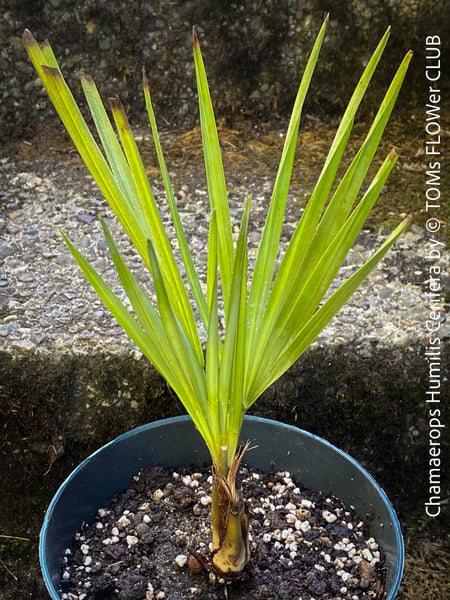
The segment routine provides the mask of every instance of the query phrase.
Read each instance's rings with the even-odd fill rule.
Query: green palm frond
[[[251,280],[248,275],[247,230],[251,214],[249,197],[244,205],[237,243],[233,239],[227,190],[218,135],[200,46],[194,30],[193,44],[206,175],[211,213],[209,229],[206,292],[202,288],[178,211],[162,150],[147,81],[144,71],[144,96],[164,185],[190,292],[184,282],[124,110],[117,100],[111,101],[115,132],[91,76],[81,74],[82,85],[103,150],[98,146],[64,80],[48,41],[40,47],[28,31],[23,34],[24,44],[48,94],[86,164],[152,276],[157,299],[154,306],[118,252],[107,226],[102,223],[110,255],[132,307],[131,313],[66,236],[62,236],[84,274],[118,322],[168,382],[183,403],[206,442],[216,465],[226,462],[227,469],[233,463],[244,413],[267,387],[291,367],[385,255],[411,221],[407,217],[371,257],[329,297],[327,293],[355,239],[364,224],[398,157],[391,151],[368,186],[366,178],[403,81],[412,55],[408,53],[396,72],[365,139],[340,181],[336,179],[357,112],[387,43],[389,29],[383,37],[367,65],[345,111],[308,204],[290,242],[277,273],[275,267],[292,171],[302,108],[325,35],[327,18],[317,37],[301,81],[293,109]],[[224,329],[218,321],[222,302],[225,318]],[[205,349],[201,343],[202,329],[207,339]],[[198,310],[199,323],[192,305]]]

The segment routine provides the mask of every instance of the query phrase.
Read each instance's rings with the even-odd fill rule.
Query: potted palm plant
[[[249,528],[244,499],[235,478],[247,447],[238,445],[245,414],[265,389],[290,368],[375,267],[412,220],[406,217],[367,262],[327,297],[328,290],[397,160],[395,149],[388,154],[363,193],[359,195],[408,68],[412,53],[407,54],[396,72],[363,143],[339,181],[336,176],[359,107],[389,37],[387,30],[367,65],[345,111],[316,184],[278,269],[275,268],[303,104],[324,38],[327,18],[317,37],[301,81],[291,117],[255,264],[249,279],[247,248],[247,232],[251,207],[251,197],[244,202],[237,243],[233,241],[232,226],[218,136],[200,46],[194,29],[193,44],[210,211],[206,284],[200,280],[180,218],[161,146],[147,82],[144,70],[144,95],[161,172],[184,266],[178,265],[125,113],[117,98],[110,102],[117,133],[111,124],[92,77],[81,73],[81,82],[103,150],[94,139],[64,79],[48,41],[39,46],[29,31],[23,34],[24,45],[53,103],[85,163],[152,276],[157,300],[155,306],[121,256],[106,223],[101,223],[111,257],[133,310],[129,310],[63,233],[65,241],[84,274],[114,317],[177,394],[207,446],[213,464],[212,505],[212,565],[217,572],[227,578],[241,573],[249,561]]]

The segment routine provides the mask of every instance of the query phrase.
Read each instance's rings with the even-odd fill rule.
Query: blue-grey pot
[[[136,428],[120,436],[91,455],[74,470],[59,488],[46,513],[40,536],[40,562],[46,586],[52,599],[61,599],[61,559],[66,548],[71,546],[73,536],[82,522],[91,523],[104,502],[129,485],[132,478],[141,468],[158,463],[164,466],[181,467],[210,460],[208,450],[189,417],[182,416],[158,421]],[[363,515],[371,514],[370,533],[377,540],[385,557],[387,600],[394,600],[399,587],[404,565],[404,547],[399,521],[385,493],[369,473],[356,460],[326,441],[301,429],[271,420],[246,416],[241,434],[242,440],[250,440],[252,449],[246,455],[246,465],[268,471],[272,468],[289,471],[312,489],[334,494]]]

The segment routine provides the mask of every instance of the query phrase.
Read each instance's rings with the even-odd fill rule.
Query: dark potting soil
[[[136,475],[130,487],[106,503],[91,526],[84,525],[75,535],[73,545],[63,558],[62,575],[64,591],[62,598],[69,600],[183,600],[187,599],[208,600],[276,600],[381,600],[386,596],[383,590],[383,560],[376,541],[369,537],[367,521],[334,497],[306,490],[286,472],[265,474],[241,469],[242,487],[248,506],[251,529],[251,561],[242,578],[232,581],[222,581],[201,558],[208,558],[210,538],[210,469],[199,467],[176,471],[154,465]]]

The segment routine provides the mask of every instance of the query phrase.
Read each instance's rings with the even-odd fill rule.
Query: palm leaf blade
[[[206,173],[211,210],[217,212],[218,252],[218,256],[225,311],[227,312],[234,256],[234,252],[227,191],[216,125],[204,65],[197,36],[194,28],[193,32],[194,42],[194,59],[196,71],[200,116]]]
[[[389,32],[387,32],[378,47],[363,75],[344,116],[328,156],[317,185],[290,243],[277,274],[264,318],[262,329],[259,333],[253,355],[256,359],[249,380],[256,376],[256,370],[279,315],[287,316],[286,307],[292,306],[296,298],[323,255],[326,248],[346,219],[371,163],[406,73],[411,56],[407,53],[392,82],[363,145],[345,175],[331,201],[318,227],[319,219],[349,135],[353,121],[354,114],[363,96],[382,51]]]
[[[297,136],[304,102],[315,67],[324,37],[328,16],[323,24],[312,50],[299,87],[289,124],[283,151],[274,186],[272,197],[257,256],[250,292],[248,307],[248,328],[249,344],[251,348],[253,337],[258,333],[259,323],[263,314],[261,308],[265,306],[272,280],[274,267],[277,255],[279,242],[295,154]]]
[[[229,460],[233,459],[236,449],[236,443],[244,415],[245,369],[246,335],[247,269],[247,234],[251,200],[249,196],[242,218],[234,261],[230,293],[229,317],[227,323],[222,359],[220,364],[219,387],[220,405],[222,410],[226,411],[224,420],[226,429],[222,432],[223,440],[223,445],[227,446]]]
[[[164,282],[171,296],[174,310],[201,363],[202,360],[202,351],[195,319],[186,289],[183,282],[176,260],[147,177],[144,166],[125,113],[120,104],[115,101],[111,102],[113,115],[131,172],[134,178],[135,191],[137,203],[141,203],[142,220],[148,224],[148,234],[147,239],[151,239],[154,247],[159,257],[159,262]],[[145,260],[151,270],[147,250]]]
[[[162,150],[157,126],[152,105],[149,88],[145,72],[143,68],[144,93],[146,105],[159,164],[172,217],[180,247],[190,287],[198,310],[205,326],[208,324],[208,310],[207,305],[189,248],[176,203],[172,186]]]
[[[323,253],[316,257],[314,269],[298,289],[297,294],[284,303],[283,309],[272,323],[271,334],[267,339],[267,343],[262,352],[263,357],[258,364],[259,368],[254,379],[263,376],[270,368],[271,357],[279,356],[291,342],[296,335],[298,330],[311,318],[329,287],[361,228],[380,193],[397,159],[397,155],[393,151],[386,159],[373,180],[361,202]]]
[[[287,364],[292,365],[344,305],[376,266],[411,222],[413,218],[411,214],[400,224],[372,257],[334,292],[332,296],[324,303],[304,326],[298,332],[287,348],[272,362],[270,371],[264,379],[258,382],[249,393],[249,399],[246,408],[249,408],[265,389],[278,378],[286,369]]]
[[[63,238],[70,251],[83,272],[85,276],[105,305],[121,326],[140,349],[144,353],[171,384],[175,382],[163,360],[161,359],[159,351],[155,345],[119,299],[96,271],[73,245],[67,237],[63,233]]]

